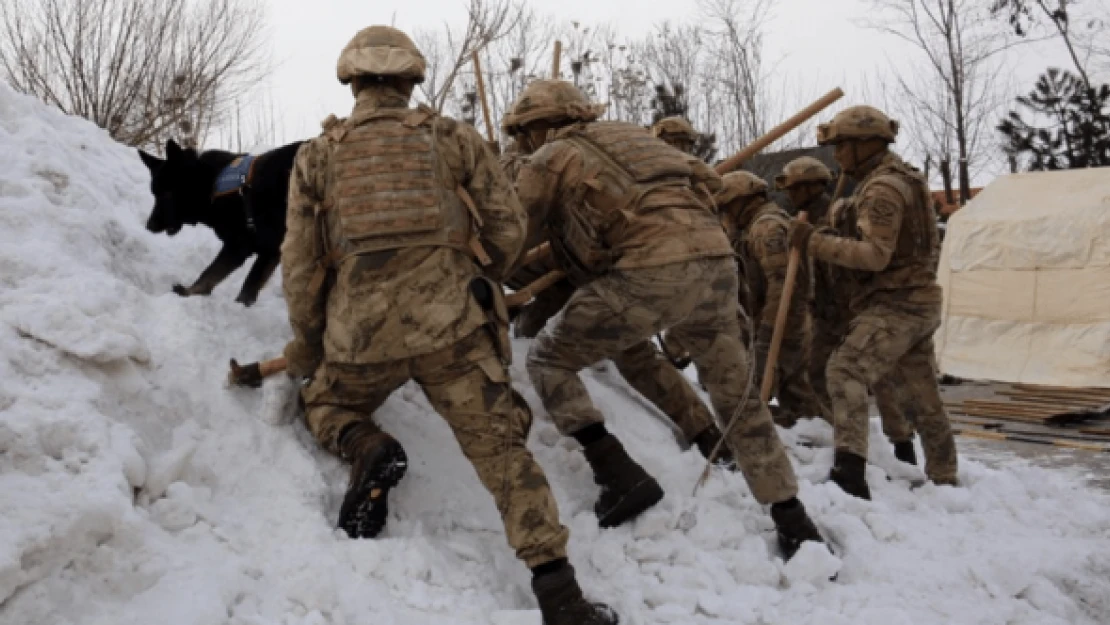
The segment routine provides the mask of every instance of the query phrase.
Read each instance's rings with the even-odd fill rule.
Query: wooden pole
[[[506,307],[515,307],[523,305],[527,303],[538,293],[550,287],[565,277],[565,273],[559,270],[553,270],[521,289],[505,297],[505,301]]]
[[[783,337],[785,333],[787,317],[800,261],[800,248],[792,247],[790,252],[783,290],[776,316],[770,349],[764,372],[760,393],[760,400],[765,406],[769,400],[773,387],[774,375]],[[715,445],[708,458],[706,466],[694,487],[693,494],[696,495],[698,489],[706,481],[722,447],[727,444],[727,440],[736,424],[742,420],[739,414],[734,414],[727,425],[720,441]],[[808,216],[806,211],[800,211],[797,216],[797,220],[803,222],[807,221]],[[742,405],[736,411],[742,410]]]
[[[561,66],[561,53],[562,45],[560,40],[556,40],[554,44],[552,72],[552,79],[559,79]]]
[[[472,52],[472,59],[476,80],[476,84],[479,96],[488,139],[491,144],[496,141],[491,120],[490,108],[488,103],[480,61],[478,51],[476,50]]]
[[[778,306],[772,337],[770,349],[763,376],[760,394],[761,402],[765,404],[769,401],[774,384],[774,376],[783,338],[785,333],[788,314],[801,257],[799,247],[791,247],[782,295]],[[808,215],[805,210],[797,214],[797,221],[806,223]]]
[[[736,169],[753,156],[841,98],[845,94],[840,88],[836,88],[804,109],[759,138],[725,161],[719,164],[715,168],[718,174],[723,175]]]
[[[544,259],[551,255],[551,246],[549,242],[544,242],[526,253],[519,266],[521,267],[525,267]]]
[[[287,368],[287,362],[284,356],[272,359],[243,365],[239,365],[235,359],[231,359],[228,380],[231,385],[259,387],[265,378],[283,371]]]

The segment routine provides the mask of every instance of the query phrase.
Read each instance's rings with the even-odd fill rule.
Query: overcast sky
[[[353,102],[350,92],[335,80],[335,66],[338,53],[356,31],[371,24],[392,24],[410,33],[414,28],[433,28],[444,23],[463,24],[464,0],[266,0],[276,66],[270,90],[281,120],[279,141],[290,141],[318,134],[320,121],[330,113],[346,116]],[[864,27],[869,7],[867,0],[775,0],[766,29],[765,55],[792,81],[797,80],[803,93],[820,94],[840,85],[847,93],[838,105],[860,103],[859,89],[854,88],[862,78],[897,67],[912,68],[918,51],[900,40]],[[586,24],[611,23],[626,37],[639,37],[662,20],[685,21],[695,18],[698,0],[559,0],[535,3],[536,8],[561,20],[578,20]],[[1007,65],[1014,72],[1016,84],[1026,90],[1050,60],[1064,61],[1057,46],[1048,45],[1034,51],[1027,48],[1008,57]]]

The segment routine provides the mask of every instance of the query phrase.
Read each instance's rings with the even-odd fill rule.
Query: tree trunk
[[[945,197],[946,203],[950,205],[955,203],[954,200],[952,186],[952,177],[950,165],[950,160],[946,157],[940,161],[939,165],[944,187]]]

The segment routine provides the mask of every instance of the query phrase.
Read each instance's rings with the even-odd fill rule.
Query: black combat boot
[[[704,457],[709,458],[713,449],[722,438],[722,433],[716,425],[712,424],[692,439],[692,442],[700,451]],[[730,470],[736,470],[736,461],[731,449],[726,443],[721,448],[714,463]]]
[[[575,578],[575,571],[571,565],[565,564],[553,571],[537,575],[533,578],[532,586],[540,608],[544,625],[616,625],[620,622],[617,614],[608,606],[602,603],[592,603],[586,600]]]
[[[346,428],[340,436],[339,445],[343,458],[352,462],[348,488],[339,513],[338,526],[352,538],[374,538],[381,532],[385,525],[388,514],[388,493],[403,477],[407,468],[407,457],[400,443],[371,424],[354,424]]]
[[[585,446],[584,453],[594,472],[595,482],[602,488],[595,509],[601,528],[615,527],[637,516],[663,499],[664,492],[658,482],[628,455],[618,439],[607,432],[603,437]]]
[[[869,487],[865,477],[867,461],[862,457],[845,450],[838,450],[835,452],[834,463],[828,478],[834,482],[845,492],[856,497],[867,500],[871,499]]]
[[[900,461],[912,465],[917,465],[916,454],[912,439],[908,441],[894,442],[894,456]]]
[[[804,541],[825,542],[807,513],[802,503],[795,497],[783,502],[776,503],[771,506],[771,515],[776,527],[778,542],[783,553],[784,561],[789,561],[796,553]]]

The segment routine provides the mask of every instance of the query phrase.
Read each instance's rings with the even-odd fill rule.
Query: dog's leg
[[[179,284],[174,285],[173,292],[184,297],[199,295],[209,295],[216,286],[242,265],[250,254],[242,249],[232,247],[225,244],[210,265],[202,272],[193,285],[187,288]]]
[[[240,293],[235,301],[249,307],[255,302],[260,291],[270,279],[280,262],[280,253],[268,252],[259,252],[245,280]]]

